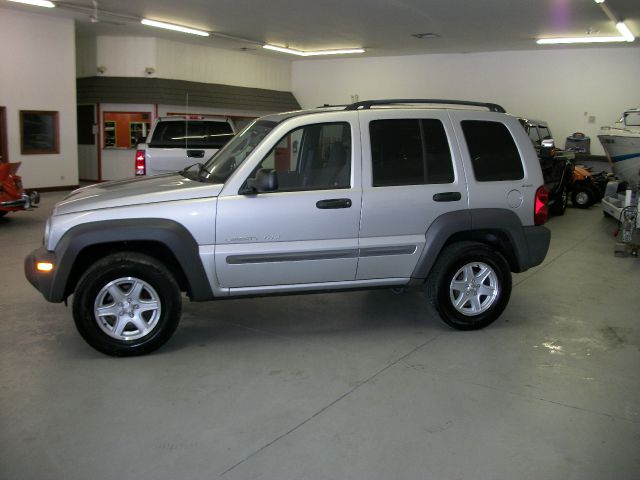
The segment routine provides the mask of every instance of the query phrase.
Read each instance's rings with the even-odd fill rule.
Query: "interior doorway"
[[[9,161],[8,154],[7,126],[6,119],[6,107],[0,105],[0,163],[6,163]]]

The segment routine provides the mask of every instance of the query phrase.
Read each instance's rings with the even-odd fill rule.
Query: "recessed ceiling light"
[[[419,39],[439,38],[441,36],[440,35],[433,33],[416,33],[410,35],[412,36]]]
[[[183,26],[153,20],[147,19],[142,19],[141,23],[145,25],[160,28],[192,34],[202,36],[209,36],[209,33],[205,31]]]
[[[27,4],[30,5],[44,7],[49,8],[53,8],[56,6],[53,2],[45,0],[8,0],[17,3]]]

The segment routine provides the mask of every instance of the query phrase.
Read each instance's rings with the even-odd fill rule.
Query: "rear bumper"
[[[45,299],[51,302],[61,302],[63,299],[59,292],[55,292],[54,286],[57,273],[57,266],[55,253],[49,251],[43,246],[27,255],[24,262],[25,275],[28,281],[43,295]],[[53,264],[53,270],[46,272],[41,271],[37,269],[37,262],[49,262]]]
[[[551,235],[549,230],[543,226],[530,226],[523,228],[524,235],[527,247],[528,254],[528,258],[521,258],[521,272],[540,264],[544,261],[550,245],[550,239]]]
[[[7,201],[0,202],[0,207],[3,208],[28,209],[34,208],[39,204],[40,200],[40,193],[34,191],[29,194],[23,193],[19,199]]]

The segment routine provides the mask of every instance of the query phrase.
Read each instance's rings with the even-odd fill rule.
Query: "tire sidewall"
[[[507,262],[500,254],[493,252],[485,247],[470,247],[462,251],[459,256],[451,260],[444,269],[438,283],[437,294],[437,308],[443,319],[449,325],[461,330],[473,330],[483,328],[497,319],[506,307],[511,293],[511,279],[510,272]],[[463,266],[476,262],[483,262],[492,268],[496,275],[499,291],[498,296],[488,310],[478,315],[472,316],[467,316],[458,311],[453,305],[450,298],[450,285],[455,275]]]
[[[134,260],[123,257],[112,262],[99,262],[89,269],[79,282],[74,296],[73,307],[74,319],[78,330],[82,337],[94,348],[103,353],[116,356],[128,356],[145,354],[157,349],[168,340],[175,330],[179,320],[181,307],[179,290],[175,282],[167,271],[147,261]],[[145,281],[156,290],[161,306],[161,313],[157,323],[150,333],[139,339],[128,341],[115,339],[106,334],[99,326],[94,314],[94,305],[97,297],[102,288],[110,282],[122,277],[133,277]]]

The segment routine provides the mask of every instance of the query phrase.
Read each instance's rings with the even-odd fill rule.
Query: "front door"
[[[288,129],[276,129],[271,137],[272,145],[265,155],[247,160],[250,164],[237,173],[244,177],[234,176],[235,181],[228,182],[219,199],[217,208],[215,261],[219,284],[223,288],[247,288],[252,289],[280,285],[299,286],[303,284],[350,281],[355,279],[358,257],[358,234],[361,206],[361,188],[359,183],[360,163],[359,133],[356,112],[346,112],[341,116],[331,115],[323,122],[323,114],[314,115],[312,124],[309,117],[287,121]],[[247,181],[261,169],[276,172],[278,183],[277,190],[261,193],[246,193]]]

